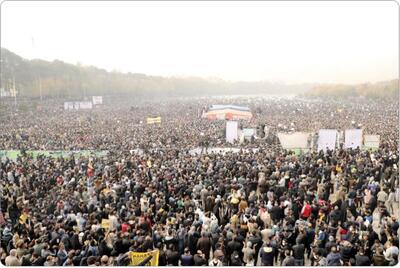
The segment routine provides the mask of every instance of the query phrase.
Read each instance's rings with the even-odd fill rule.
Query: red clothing
[[[121,228],[121,232],[123,233],[127,232],[128,226],[128,224],[124,223],[122,223]]]
[[[301,216],[305,218],[308,218],[311,214],[311,206],[309,204],[305,204],[307,205],[304,205],[301,212]]]
[[[89,168],[87,172],[88,177],[92,177],[94,174],[94,169],[90,168]]]
[[[340,238],[341,241],[345,239],[344,238],[346,237],[348,231],[344,229],[340,228],[339,230]]]
[[[60,185],[62,185],[64,182],[63,178],[60,176],[58,177],[57,178],[57,183]]]

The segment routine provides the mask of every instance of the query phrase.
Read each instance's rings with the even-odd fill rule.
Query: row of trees
[[[26,60],[2,47],[1,52],[1,72],[0,87],[7,91],[13,88],[14,83],[20,97],[38,97],[79,98],[83,96],[98,95],[133,95],[137,98],[146,98],[186,96],[234,95],[245,94],[302,94],[309,97],[319,97],[323,96],[332,97],[361,96],[377,98],[384,97],[390,98],[398,96],[398,80],[387,81],[373,84],[351,85],[313,85],[309,84],[289,85],[281,83],[273,83],[264,81],[254,82],[230,82],[219,79],[207,79],[196,77],[168,77],[150,76],[142,74],[111,72],[91,66],[73,65],[56,60],[52,62],[40,60]]]
[[[264,81],[256,82],[229,82],[219,79],[207,79],[196,77],[168,77],[150,76],[142,74],[111,72],[91,66],[73,65],[59,61],[27,60],[3,48],[1,48],[1,67],[2,71],[1,82],[1,87],[7,90],[13,87],[14,80],[20,97],[37,97],[41,95],[45,97],[52,97],[73,98],[94,95],[116,95],[133,94],[137,97],[151,97],[207,95],[240,94],[295,94],[303,92],[309,89],[311,85],[294,85],[276,84]]]
[[[314,87],[303,95],[311,97],[354,97],[361,96],[369,98],[399,98],[399,82],[398,78],[393,80],[375,83],[368,83],[356,85],[319,85]]]

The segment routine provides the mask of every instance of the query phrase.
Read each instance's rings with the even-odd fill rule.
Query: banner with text
[[[318,140],[318,151],[319,151],[323,150],[324,152],[328,149],[330,150],[334,150],[336,146],[337,132],[337,130],[329,129],[321,129],[320,131],[319,129]]]
[[[369,148],[378,149],[380,144],[380,136],[378,135],[365,135],[364,138],[364,146],[365,148]]]
[[[131,266],[158,266],[159,252],[159,250],[152,250],[154,251],[146,252],[130,252]]]
[[[283,149],[291,149],[300,148],[304,149],[309,148],[309,139],[310,133],[300,132],[295,132],[293,133],[278,133],[277,135],[280,141],[281,145]]]
[[[226,124],[226,141],[230,143],[234,143],[234,141],[238,139],[238,122],[236,121],[227,121]]]
[[[79,109],[92,109],[93,107],[93,105],[91,101],[83,101],[79,103]]]
[[[103,103],[103,99],[102,96],[92,96],[92,101],[94,105],[101,104]]]
[[[73,110],[74,108],[74,103],[72,102],[64,102],[64,110]]]
[[[362,142],[362,129],[347,129],[349,130],[345,130],[345,148],[349,148],[356,149],[358,146],[361,150]]]
[[[148,117],[147,120],[147,124],[160,124],[161,122],[161,117],[152,117],[154,118]]]

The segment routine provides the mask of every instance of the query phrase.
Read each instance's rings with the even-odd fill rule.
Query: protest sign
[[[161,123],[161,117],[148,117],[147,120],[147,124],[154,124],[158,123],[157,124]]]
[[[321,129],[320,131],[319,129],[318,140],[318,151],[319,151],[323,150],[325,153],[326,149],[333,150],[335,149],[336,145],[337,134],[337,130],[329,129]]]
[[[230,143],[234,143],[234,141],[238,139],[238,122],[236,121],[227,121],[226,124],[226,141]]]
[[[102,219],[101,224],[101,228],[103,228],[107,230],[109,229],[110,221],[109,219]]]
[[[146,252],[130,252],[131,266],[158,266],[159,250],[152,250],[154,251]]]
[[[349,129],[345,131],[345,146],[343,146],[347,149],[348,148],[356,149],[357,147],[361,148],[362,144],[362,129]]]

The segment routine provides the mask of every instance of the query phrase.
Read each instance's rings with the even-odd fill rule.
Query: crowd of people
[[[257,98],[194,99],[136,102],[128,100],[114,100],[88,111],[64,111],[61,103],[45,102],[39,110],[20,112],[10,106],[0,120],[0,150],[21,150],[22,155],[16,159],[2,158],[0,167],[1,197],[0,229],[1,233],[0,261],[7,266],[125,266],[131,263],[130,252],[158,251],[158,266],[355,266],[391,266],[397,264],[399,252],[399,203],[398,103],[364,99],[340,100],[275,99]],[[250,122],[240,122],[241,127],[256,127],[266,124],[272,136],[279,131],[302,131],[317,132],[321,128],[345,129],[359,127],[366,133],[380,135],[380,146],[378,150],[346,149],[342,147],[326,152],[314,150],[297,155],[282,149],[277,138],[268,143],[263,139],[232,145],[241,149],[237,152],[189,154],[190,149],[202,146],[232,146],[225,142],[225,121],[209,121],[201,116],[202,111],[216,102],[220,104],[233,103],[250,107],[254,115]],[[29,155],[29,150],[108,150],[107,156],[73,156],[66,158]],[[161,124],[146,124],[146,117],[161,116]]]

